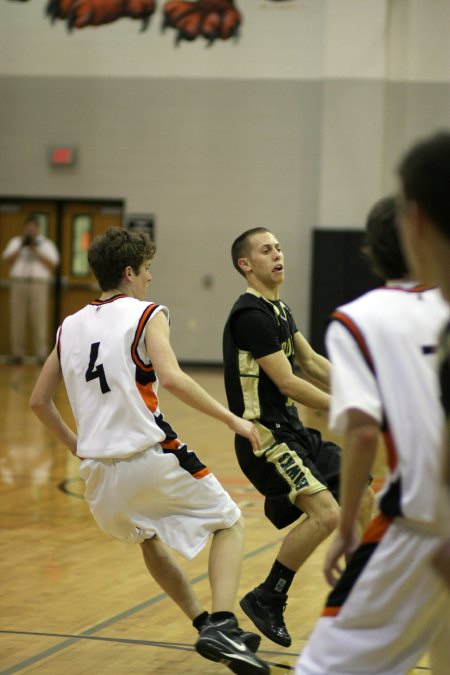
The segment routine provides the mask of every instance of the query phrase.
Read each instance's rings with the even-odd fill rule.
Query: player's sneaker
[[[240,602],[241,608],[263,634],[274,642],[288,648],[292,642],[284,621],[283,613],[287,603],[287,595],[267,591],[259,586],[245,595]]]
[[[239,628],[238,627],[238,631],[242,640],[250,650],[254,653],[256,653],[260,645],[261,639],[260,635],[249,631],[245,631]]]
[[[212,621],[208,619],[200,633],[195,648],[198,653],[207,659],[225,664],[237,675],[269,675],[270,671],[269,665],[254,654],[242,639],[243,633],[239,628],[235,616],[221,621]]]

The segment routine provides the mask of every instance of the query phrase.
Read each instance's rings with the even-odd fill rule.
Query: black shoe
[[[245,631],[239,628],[238,627],[238,631],[240,635],[241,639],[250,650],[254,653],[256,653],[260,645],[261,639],[260,635],[249,631]]]
[[[223,663],[238,675],[269,675],[270,671],[269,665],[254,654],[243,641],[243,633],[239,628],[236,619],[233,617],[228,619],[212,622],[209,618],[200,633],[195,648],[200,655],[210,660]]]
[[[284,622],[283,613],[287,603],[287,595],[268,591],[260,587],[258,587],[251,591],[239,602],[242,609],[264,635],[274,642],[288,648],[292,641]]]

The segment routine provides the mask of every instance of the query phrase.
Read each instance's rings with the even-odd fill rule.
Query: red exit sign
[[[74,166],[76,159],[76,152],[75,148],[67,146],[55,146],[50,149],[50,163],[55,166]]]

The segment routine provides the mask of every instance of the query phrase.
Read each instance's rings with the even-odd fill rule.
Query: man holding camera
[[[40,233],[39,223],[35,216],[30,216],[24,223],[23,236],[17,236],[12,238],[7,245],[2,255],[3,260],[10,265],[11,289],[10,294],[10,325],[11,347],[11,364],[22,364],[26,351],[28,329],[32,332],[35,355],[39,363],[43,363],[48,355],[48,339],[47,335],[48,313],[48,302],[50,283],[53,273],[59,262],[60,256],[55,244]]]

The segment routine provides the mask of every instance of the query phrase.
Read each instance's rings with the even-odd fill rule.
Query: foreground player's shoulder
[[[431,303],[438,307],[448,311],[449,306],[447,302],[444,298],[441,291],[439,287],[431,287],[433,288],[428,288],[422,293],[427,302]]]
[[[406,313],[412,312],[421,318],[427,312],[433,322],[438,322],[445,319],[449,314],[449,308],[439,288],[421,285],[416,285],[404,288],[394,289],[392,305],[394,311],[399,315],[403,308]]]
[[[155,301],[149,301],[139,301],[143,316],[145,316],[149,319],[154,317],[160,314],[164,315],[168,321],[170,317],[168,307]]]
[[[331,316],[331,320],[344,321],[345,317],[357,323],[364,321],[365,317],[377,315],[386,310],[385,303],[385,298],[382,293],[382,289],[378,288],[370,291],[345,304],[340,306],[335,309]]]
[[[63,320],[61,325],[66,326],[71,326],[83,321],[89,317],[93,305],[91,303],[84,306],[72,314],[66,316]]]

